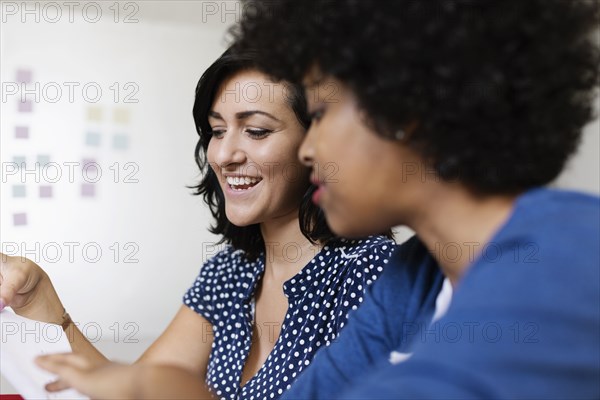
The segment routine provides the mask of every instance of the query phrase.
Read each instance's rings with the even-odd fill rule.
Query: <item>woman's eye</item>
[[[246,132],[251,136],[255,138],[261,138],[266,136],[271,133],[272,133],[272,130],[264,129],[247,129]]]
[[[322,117],[324,113],[324,109],[319,109],[314,111],[309,114],[309,119],[310,117],[311,122],[318,122]]]
[[[211,131],[211,135],[216,138],[220,138],[224,135],[225,131],[226,130],[223,130],[215,129]]]

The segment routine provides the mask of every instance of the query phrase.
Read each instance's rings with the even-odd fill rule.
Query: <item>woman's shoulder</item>
[[[370,284],[378,277],[392,258],[392,256],[397,247],[396,243],[392,240],[384,236],[371,236],[359,239],[353,239],[337,238],[327,243],[321,254],[328,260],[319,260],[325,262],[334,267],[327,269],[327,273],[332,277],[337,276],[337,279],[346,280],[350,278],[351,283],[359,284],[360,281]]]
[[[258,263],[260,263],[260,257],[251,260],[243,250],[237,249],[230,245],[224,245],[223,248],[209,258],[203,265],[200,272],[200,275],[209,276],[218,276],[223,277],[228,276],[232,278],[237,278],[251,274],[255,270]]]
[[[229,245],[225,245],[207,260],[203,265],[194,283],[186,293],[184,297],[184,303],[201,314],[210,321],[214,323],[217,314],[223,309],[224,299],[239,298],[245,298],[253,287],[263,268],[262,258],[258,258],[254,261],[249,259],[244,251],[236,249]]]
[[[378,257],[377,259],[389,259],[398,245],[391,239],[382,235],[374,235],[358,239],[337,238],[330,241],[326,247],[328,247],[343,258],[350,259],[364,258],[365,257],[369,258],[369,256]]]

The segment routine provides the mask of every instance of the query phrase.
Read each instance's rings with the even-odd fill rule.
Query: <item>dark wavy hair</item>
[[[424,158],[442,179],[459,181],[474,192],[482,194],[508,194],[547,184],[556,178],[579,143],[583,126],[594,118],[593,101],[599,79],[600,58],[598,45],[592,34],[599,24],[599,3],[581,0],[338,0],[245,0],[242,21],[232,29],[236,50],[256,48],[260,68],[276,78],[298,83],[312,66],[317,66],[323,74],[337,78],[354,92],[370,126],[383,136],[393,138],[393,133],[409,126],[415,127],[404,140]]]
[[[244,250],[249,258],[256,258],[264,249],[265,245],[258,224],[242,227],[234,225],[227,219],[225,211],[225,199],[217,177],[207,161],[207,148],[212,136],[212,130],[208,120],[208,114],[212,107],[215,95],[224,81],[240,71],[258,69],[255,63],[256,54],[251,51],[234,53],[229,48],[205,71],[197,84],[193,109],[193,116],[199,140],[195,148],[195,159],[202,175],[201,181],[197,185],[189,187],[195,189],[193,194],[202,196],[209,208],[216,222],[209,229],[212,233],[222,235],[221,243],[231,244],[234,248]],[[312,202],[311,197],[317,187],[307,182],[308,188],[300,202],[299,215],[301,233],[312,242],[326,242],[334,237],[327,224],[322,210]],[[303,88],[294,84],[289,84],[286,93],[286,99],[302,126],[307,129],[310,121],[307,111]]]

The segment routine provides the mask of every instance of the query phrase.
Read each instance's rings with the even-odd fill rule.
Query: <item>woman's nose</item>
[[[235,132],[227,132],[220,138],[213,138],[210,143],[215,145],[215,156],[214,161],[221,169],[231,165],[240,164],[244,163],[246,160],[246,154],[243,148],[243,142],[241,136]]]
[[[298,158],[302,164],[308,167],[312,167],[314,163],[314,149],[312,141],[312,136],[311,132],[315,130],[310,127],[307,131],[303,141],[298,151]]]

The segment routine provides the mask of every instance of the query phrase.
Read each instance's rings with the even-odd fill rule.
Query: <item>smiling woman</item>
[[[193,114],[199,136],[194,156],[203,175],[194,192],[207,202],[215,219],[211,231],[222,236],[225,248],[203,265],[197,278],[185,295],[180,310],[165,331],[131,368],[109,364],[70,320],[64,320],[67,331],[74,336],[73,350],[81,356],[65,355],[41,362],[44,367],[58,374],[61,379],[48,385],[48,390],[57,391],[71,386],[95,398],[121,398],[160,397],[146,386],[147,379],[163,365],[176,366],[192,379],[196,397],[201,396],[203,382],[219,397],[228,399],[279,398],[311,362],[316,352],[334,341],[347,322],[349,313],[362,303],[365,291],[381,274],[396,245],[384,234],[353,240],[338,238],[330,231],[321,211],[311,200],[315,187],[309,182],[310,168],[301,165],[297,155],[309,122],[303,92],[298,86],[283,82],[275,82],[255,67],[252,53],[235,55],[227,51],[202,75],[197,87]],[[33,261],[9,258],[2,265],[2,299],[19,314],[44,321],[61,321],[64,309],[47,275]],[[131,391],[136,382],[144,382],[145,392]],[[177,378],[163,380],[179,388]],[[170,396],[179,398],[188,394],[178,392]]]
[[[287,196],[286,207],[299,207],[300,230],[316,241],[326,241],[334,236],[326,225],[323,213],[310,199],[316,187],[309,185],[308,176],[309,170],[297,160],[297,151],[310,122],[302,87],[284,81],[274,82],[254,66],[254,55],[250,53],[234,55],[227,51],[207,69],[198,83],[193,111],[194,118],[200,138],[196,150],[196,161],[203,174],[202,180],[196,187],[196,194],[202,195],[209,206],[216,222],[210,231],[220,235],[235,248],[243,249],[249,256],[254,257],[265,247],[258,223],[248,223],[235,219],[234,215],[236,202],[226,202],[225,195],[244,188],[239,185],[246,184],[246,178],[262,180],[261,185],[271,187],[263,191],[263,195],[268,195],[270,190]],[[252,148],[247,152],[243,151],[249,144]],[[224,185],[226,177],[232,186]],[[246,202],[246,206],[257,206]],[[240,218],[250,218],[246,214]]]
[[[208,162],[219,179],[225,198],[225,212],[230,222],[237,226],[247,226],[274,217],[282,217],[297,210],[300,201],[309,186],[308,176],[309,170],[300,164],[296,155],[305,133],[305,128],[296,117],[293,111],[287,104],[282,90],[274,90],[273,96],[262,95],[255,100],[243,94],[240,101],[227,101],[227,96],[237,92],[242,88],[257,84],[259,88],[272,84],[265,75],[257,71],[239,71],[223,82],[215,98],[208,119],[211,126],[212,138],[209,143],[207,151]]]
[[[303,92],[299,86],[283,82],[275,82],[255,67],[251,53],[233,55],[227,52],[204,73],[197,86],[194,117],[200,138],[196,151],[197,162],[204,175],[196,190],[210,206],[216,222],[211,231],[223,236],[223,241],[232,245],[204,264],[197,280],[184,297],[184,302],[212,331],[212,339],[206,342],[207,348],[212,345],[211,355],[206,367],[206,381],[215,393],[223,398],[275,398],[282,394],[308,365],[319,348],[332,342],[346,322],[348,313],[362,302],[364,290],[378,278],[394,247],[393,242],[382,236],[352,241],[335,238],[325,222],[322,212],[311,200],[315,188],[309,181],[310,169],[300,163],[297,154],[309,123]]]

